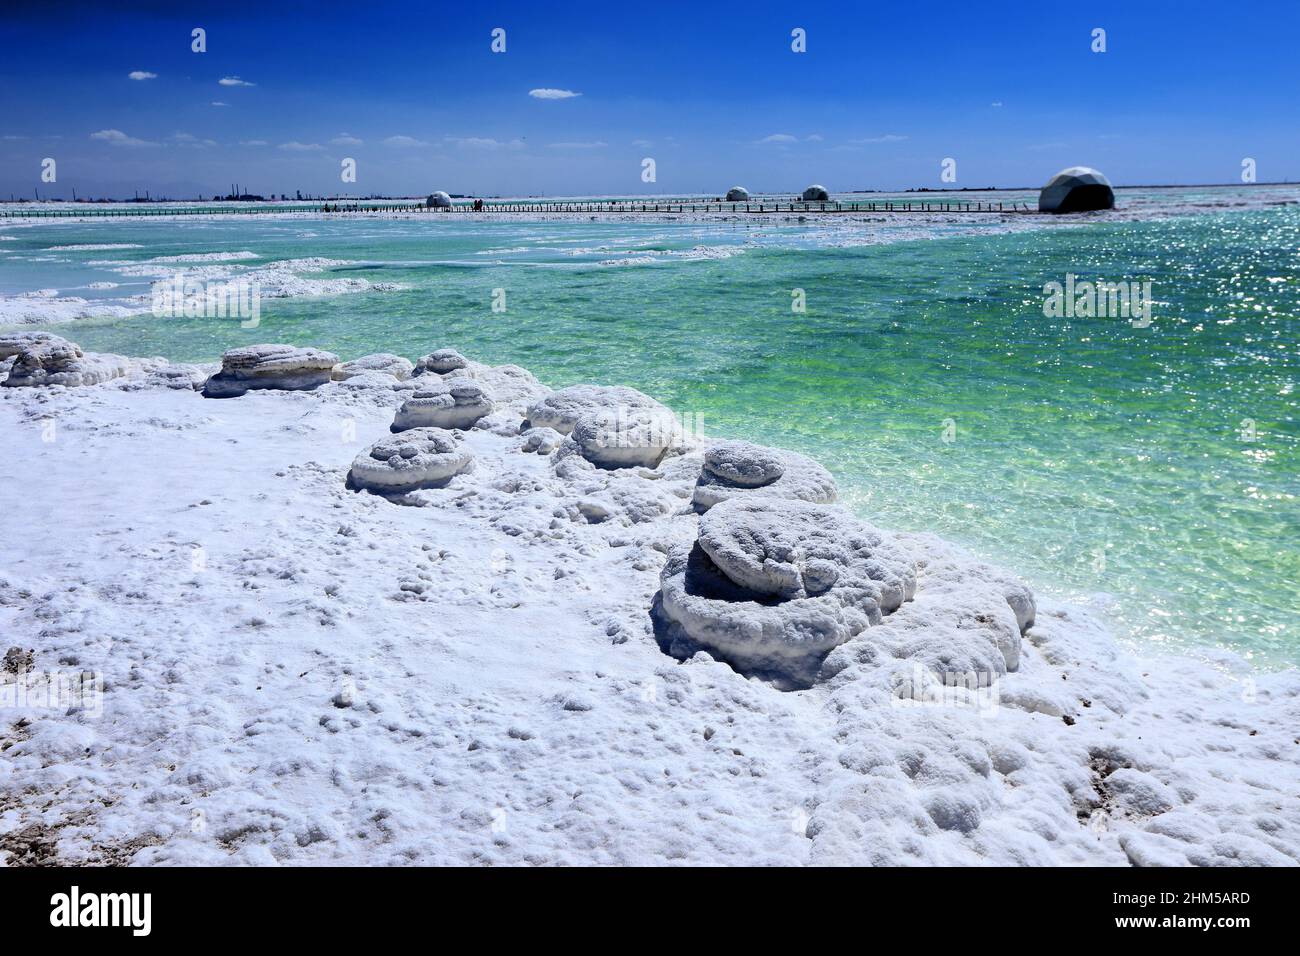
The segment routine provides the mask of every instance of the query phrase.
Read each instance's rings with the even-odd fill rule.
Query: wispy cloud
[[[649,147],[652,145],[652,141],[645,139],[638,139],[631,141],[630,145],[641,148]]]
[[[429,143],[407,135],[394,135],[382,140],[383,144],[390,147],[402,148],[419,147],[429,146]]]
[[[815,133],[805,137],[805,141],[812,142],[819,142],[823,141],[823,136]]]
[[[177,132],[169,138],[178,145],[196,148],[205,148],[218,145],[216,141],[211,139],[202,139],[187,132]]]
[[[135,81],[142,81],[156,79],[158,74],[152,72],[140,70],[135,70],[128,73],[128,78]]]
[[[244,80],[238,76],[228,76],[220,79],[218,83],[223,86],[232,87],[251,87],[257,84]]]
[[[129,136],[119,129],[104,129],[90,134],[90,139],[102,141],[114,146],[133,147],[156,146],[157,143]]]
[[[548,100],[555,100],[566,99],[581,96],[581,93],[565,89],[547,88],[537,88],[529,91],[529,96],[539,99]]]
[[[464,137],[460,138],[448,137],[450,141],[463,148],[496,150],[501,149],[518,149],[526,145],[518,138],[508,141],[500,141],[493,138],[483,137]]]
[[[241,141],[240,145],[251,147],[260,147],[269,145],[268,141],[259,139],[255,139],[251,140]]]
[[[885,134],[880,136],[850,139],[849,142],[856,145],[891,143],[904,141],[910,138],[906,135],[892,134]]]
[[[212,101],[210,106],[217,107],[226,107],[230,104],[220,101]]]
[[[1026,148],[1033,151],[1046,151],[1064,148],[1068,146],[1067,142],[1059,141],[1051,141],[1042,143],[1030,145]]]
[[[607,142],[599,141],[592,141],[588,142],[563,142],[547,144],[548,148],[563,149],[588,149],[603,148],[608,146]]]
[[[794,135],[783,133],[775,133],[759,140],[758,144],[790,144],[798,142],[798,138]]]
[[[991,103],[991,107],[997,108],[1001,108],[1003,105],[1003,101],[995,101]]]
[[[364,141],[345,132],[330,140],[331,144],[338,145],[362,145]]]
[[[318,151],[324,149],[320,144],[312,143],[303,143],[296,141],[292,141],[280,144],[277,148],[282,150],[298,152],[311,151]]]

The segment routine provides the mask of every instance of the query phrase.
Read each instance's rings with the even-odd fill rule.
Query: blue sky
[[[817,180],[833,190],[938,186],[942,159],[957,160],[957,186],[1035,186],[1066,165],[1096,165],[1117,184],[1236,182],[1244,156],[1257,160],[1259,180],[1300,179],[1300,72],[1293,52],[1300,23],[1299,3],[1124,2],[1120,3],[690,4],[663,2],[541,4],[145,2],[108,4],[6,1],[0,26],[0,195],[128,195],[137,189],[176,196],[210,195],[236,181],[259,193],[423,194],[435,188],[466,194],[717,193],[738,182],[755,190],[791,191]],[[58,161],[58,183],[39,181],[44,157]],[[357,160],[357,184],[340,182],[342,159]],[[207,53],[191,52],[193,27],[206,29]],[[491,52],[491,30],[506,30],[506,53]],[[806,30],[807,53],[792,52],[791,30]],[[644,157],[655,158],[657,182],[640,180]],[[1090,50],[1096,27],[1106,29],[1106,53]],[[581,94],[561,99],[529,95],[547,89]]]

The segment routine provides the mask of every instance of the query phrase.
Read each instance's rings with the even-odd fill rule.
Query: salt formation
[[[721,502],[700,518],[698,538],[692,547],[675,549],[661,572],[660,615],[670,645],[684,636],[742,670],[796,686],[811,684],[825,655],[895,610],[916,593],[916,571],[911,559],[900,547],[840,509],[802,502],[759,498]]]
[[[432,373],[443,375],[451,373],[468,374],[469,361],[455,349],[445,348],[437,350],[419,359],[416,363],[417,374]]]
[[[675,417],[668,409],[619,406],[585,414],[576,421],[568,439],[584,459],[601,468],[656,467],[670,449],[680,445],[683,435]]]
[[[255,389],[301,390],[314,388],[331,380],[331,373],[339,358],[332,353],[312,348],[302,348],[281,344],[263,344],[232,349],[223,354],[221,371],[209,378],[203,387],[203,396],[210,398],[236,397]]]
[[[453,433],[434,427],[412,429],[377,441],[354,459],[348,477],[348,487],[392,494],[398,494],[422,488],[441,487],[453,477],[470,469],[473,463],[473,455]]]
[[[466,429],[493,411],[492,399],[480,384],[468,378],[448,378],[419,388],[400,407],[391,426],[393,433],[419,427],[433,427],[451,429]]]
[[[724,500],[759,496],[795,499],[818,503],[829,503],[835,500],[837,491],[834,479],[820,464],[801,454],[740,441],[719,441],[708,448],[692,499],[697,510],[705,511]]]
[[[818,184],[808,186],[803,192],[802,197],[804,202],[821,201],[825,201],[829,200],[829,194],[826,188]]]
[[[414,371],[414,365],[406,358],[389,353],[375,353],[336,366],[332,372],[332,380],[341,381],[363,374],[375,372],[390,375],[399,380],[409,379]]]
[[[743,187],[737,186],[733,186],[726,194],[726,201],[733,202],[749,201],[749,191]]]
[[[556,390],[529,406],[525,415],[528,427],[549,427],[565,435],[572,432],[578,419],[586,415],[617,407],[629,409],[647,409],[668,412],[666,407],[638,390],[622,386],[605,386],[580,384]]]
[[[1080,166],[1067,168],[1055,175],[1040,191],[1039,210],[1058,213],[1111,209],[1114,205],[1114,193],[1109,181],[1102,173],[1094,169]]]
[[[52,333],[40,331],[19,331],[0,334],[0,362],[12,358],[25,349],[45,343],[68,341]]]
[[[16,333],[5,336],[0,343],[1,360],[12,356],[12,363],[3,385],[11,387],[26,387],[59,385],[69,387],[93,385],[126,375],[130,370],[130,361],[122,356],[104,353],[85,353],[78,345],[58,336],[47,333]]]

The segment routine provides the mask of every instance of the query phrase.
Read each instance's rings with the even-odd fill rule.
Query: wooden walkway
[[[172,206],[148,204],[96,208],[96,204],[84,204],[83,208],[55,209],[25,209],[20,205],[0,206],[0,219],[12,218],[27,219],[152,217],[231,215],[273,215],[296,213],[337,215],[395,212],[437,215],[510,213],[515,214],[684,214],[763,215],[778,214],[821,215],[876,213],[955,213],[966,214],[1031,213],[1037,211],[1024,203],[980,201],[931,201],[894,199],[814,202],[786,201],[714,202],[697,201],[649,202],[638,201],[508,202],[485,201],[481,210],[474,210],[471,202],[455,202],[451,207],[433,208],[420,203],[332,203],[288,205],[263,204]]]

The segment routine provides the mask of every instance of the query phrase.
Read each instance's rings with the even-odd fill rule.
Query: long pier
[[[24,209],[20,204],[10,209],[0,204],[0,219],[10,218],[35,219],[203,216],[216,215],[277,215],[291,213],[339,215],[393,212],[436,215],[511,213],[516,214],[703,214],[766,215],[775,214],[824,215],[874,213],[926,214],[931,213],[989,214],[1023,214],[1037,211],[1024,202],[882,199],[842,201],[752,200],[747,202],[607,200],[559,202],[536,201],[484,202],[476,209],[472,201],[454,203],[448,207],[431,207],[423,203],[330,202],[294,204],[208,204],[191,206],[151,204],[99,207],[92,203],[80,204],[83,208],[45,209]]]

